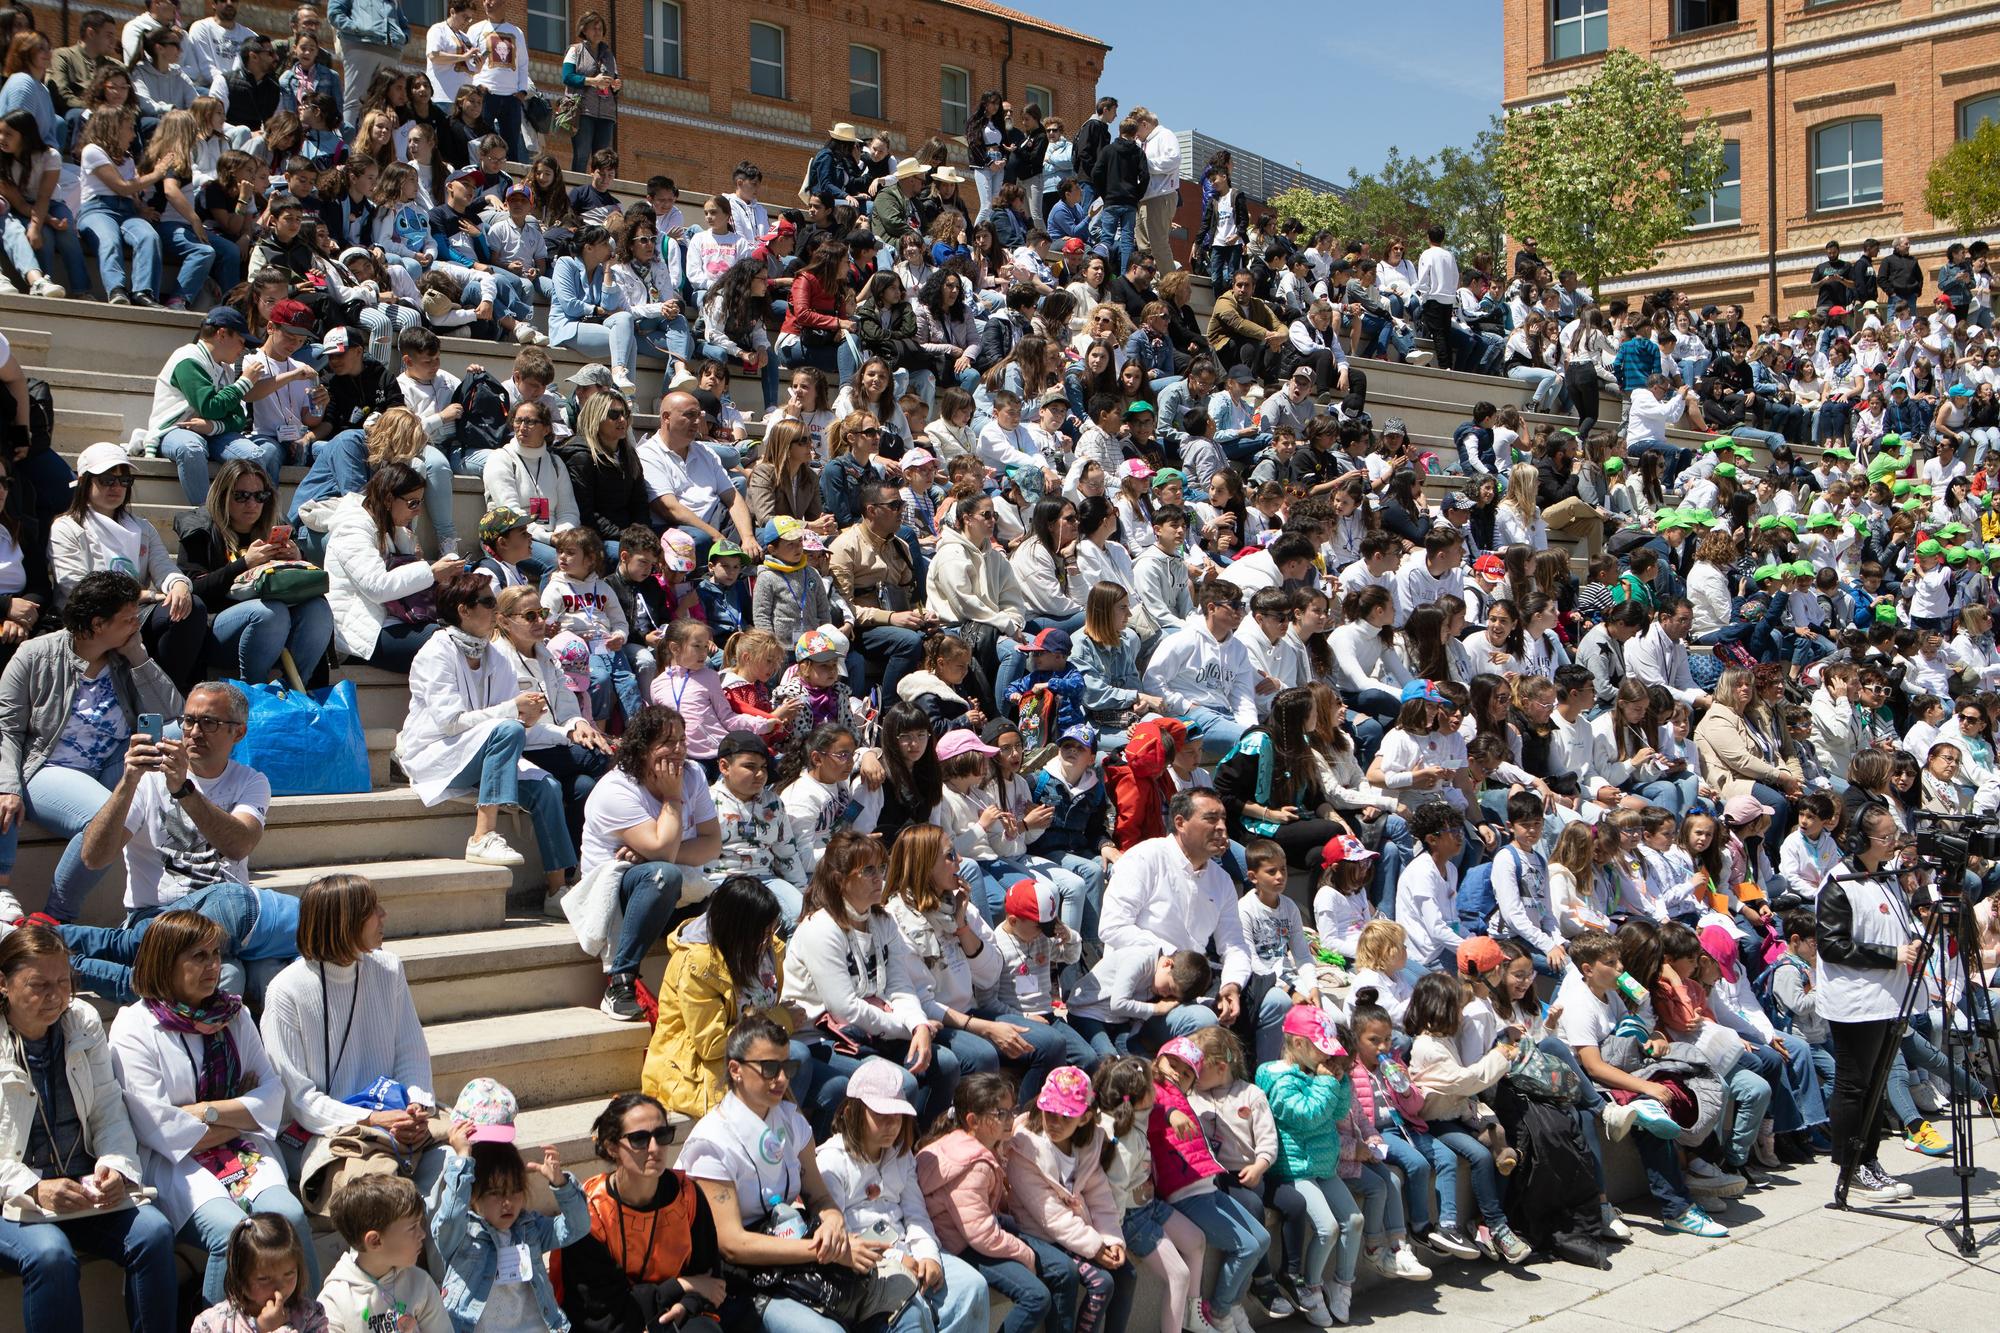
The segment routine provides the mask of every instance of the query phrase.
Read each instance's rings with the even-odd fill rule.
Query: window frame
[[[558,53],[566,52],[572,41],[572,34],[570,25],[571,7],[569,0],[527,0],[523,27],[530,49]],[[536,25],[556,22],[555,41],[551,44],[538,44],[536,40]],[[554,6],[560,10],[559,20],[545,12],[537,13],[537,4],[544,6]]]
[[[1722,0],[1672,0],[1671,15],[1673,35],[1678,36],[1700,33],[1720,28],[1733,26],[1741,21],[1741,0],[1736,0],[1737,11],[1735,16],[1727,19],[1714,19],[1696,26],[1689,26],[1684,22],[1687,5],[1697,3],[1710,7]]]
[[[939,126],[944,133],[952,135],[963,135],[973,107],[971,96],[972,84],[971,72],[965,68],[949,65],[940,65],[939,104]],[[963,83],[963,100],[955,103],[945,97],[945,80],[955,74]],[[955,128],[946,112],[955,105],[959,110],[958,122]]]
[[[1690,210],[1689,231],[1705,231],[1740,226],[1742,222],[1741,181],[1741,142],[1736,140],[1724,140],[1724,174],[1718,178],[1715,188],[1705,193]],[[1735,216],[1725,219],[1715,217],[1717,196],[1724,190],[1732,188],[1736,191]],[[1728,170],[1728,152],[1732,149],[1736,150],[1736,166],[1733,175]],[[1707,220],[1698,220],[1699,213],[1705,209],[1708,214]]]
[[[1023,106],[1032,103],[1040,107],[1044,120],[1056,115],[1054,88],[1040,85],[1026,84],[1023,93]],[[1039,93],[1043,95],[1039,100],[1035,95]]]
[[[788,38],[785,28],[780,25],[752,19],[749,23],[750,41],[748,54],[749,72],[749,90],[752,95],[783,101],[788,99]],[[775,62],[768,59],[760,59],[756,52],[756,35],[759,28],[775,34],[778,42],[778,56]],[[758,86],[758,72],[760,68],[768,70],[774,63],[777,69],[779,91],[775,93],[761,90]]]
[[[1563,0],[1547,0],[1548,38],[1548,59],[1550,63],[1583,59],[1604,54],[1609,49],[1608,32],[1608,16],[1609,0],[1577,0],[1578,12],[1574,17],[1561,17],[1556,8]],[[1566,53],[1559,52],[1558,33],[1566,27],[1574,27],[1578,50]],[[1587,42],[1593,18],[1597,20],[1602,32],[1603,44],[1595,48],[1589,48]]]
[[[1883,118],[1879,115],[1860,115],[1842,118],[1811,127],[1808,131],[1809,211],[1814,215],[1880,207],[1886,198],[1882,177],[1883,162],[1880,145],[1883,141]],[[1830,173],[1820,159],[1820,149],[1823,136],[1840,129],[1848,131],[1848,155],[1843,165],[1847,181],[1847,196],[1844,202],[1824,203],[1820,181]],[[1851,127],[1869,122],[1875,126],[1878,143],[1877,156],[1872,159],[1855,159]],[[1855,198],[1854,179],[1856,167],[1876,167],[1877,181],[1876,192],[1872,198]]]
[[[1963,100],[1955,107],[1955,126],[1956,140],[1970,139],[1979,127],[1977,123],[1967,126],[1967,113],[1973,108],[1985,103],[1992,103],[1992,114],[1981,119],[1991,119],[2000,123],[2000,89],[1994,89]]]
[[[642,18],[642,66],[645,72],[659,77],[685,79],[685,12],[680,0],[646,0]],[[656,14],[669,11],[674,15],[674,32],[670,44],[656,28]],[[660,68],[655,61],[656,49],[672,51],[672,69]]]
[[[849,43],[848,50],[849,54],[848,91],[849,115],[861,120],[884,121],[885,91],[885,54],[881,49],[862,43]],[[865,52],[874,59],[874,79],[872,84],[857,80],[854,71],[854,60],[857,52]],[[866,110],[856,104],[857,90],[872,90],[874,110]]]

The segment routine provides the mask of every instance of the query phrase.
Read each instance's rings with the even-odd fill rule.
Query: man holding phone
[[[855,611],[859,632],[858,645],[868,657],[880,660],[882,697],[894,697],[898,681],[922,664],[923,635],[943,623],[925,611],[909,544],[897,534],[903,522],[900,487],[884,482],[866,484],[861,491],[862,520],[845,530],[831,545],[831,571],[838,588]]]

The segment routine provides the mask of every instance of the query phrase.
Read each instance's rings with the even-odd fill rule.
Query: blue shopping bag
[[[304,692],[273,682],[252,685],[240,680],[232,682],[250,701],[247,733],[231,757],[265,775],[274,796],[362,793],[370,789],[369,763],[355,686],[351,681],[341,681],[326,689]]]

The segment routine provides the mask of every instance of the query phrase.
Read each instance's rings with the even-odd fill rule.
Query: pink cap
[[[900,461],[904,470],[935,465],[937,460],[933,454],[922,448],[912,448],[905,453]]]
[[[871,1110],[882,1115],[917,1115],[914,1106],[905,1097],[905,1076],[900,1067],[881,1057],[872,1057],[864,1061],[850,1076],[846,1089],[846,1096],[860,1101]]]
[[[965,753],[994,754],[998,752],[996,747],[984,743],[976,733],[966,728],[957,728],[947,732],[937,743],[936,751],[939,761],[943,762]]]
[[[1333,1057],[1346,1055],[1345,1049],[1327,1025],[1324,1014],[1315,1006],[1296,1003],[1286,1015],[1282,1027],[1284,1034],[1305,1038],[1322,1055]]]
[[[1724,820],[1731,824],[1751,824],[1760,816],[1772,816],[1776,813],[1774,808],[1758,800],[1754,795],[1742,794],[1728,799],[1724,806]]]
[[[1199,1048],[1188,1037],[1175,1037],[1166,1042],[1159,1050],[1160,1055],[1177,1059],[1187,1064],[1198,1077],[1203,1066],[1204,1058]]]
[[[1093,1090],[1089,1077],[1082,1069],[1075,1066],[1062,1066],[1050,1072],[1036,1098],[1036,1106],[1044,1112],[1072,1117],[1087,1115],[1093,1105]]]

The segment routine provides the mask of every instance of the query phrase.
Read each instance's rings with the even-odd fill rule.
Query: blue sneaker
[[[1668,1229],[1707,1239],[1724,1239],[1730,1234],[1726,1228],[1717,1223],[1698,1207],[1692,1206],[1678,1216],[1664,1220],[1664,1224]]]
[[[1648,1132],[1661,1139],[1673,1139],[1680,1134],[1681,1128],[1670,1113],[1659,1103],[1649,1098],[1642,1098],[1628,1104],[1635,1109],[1638,1122]]]

